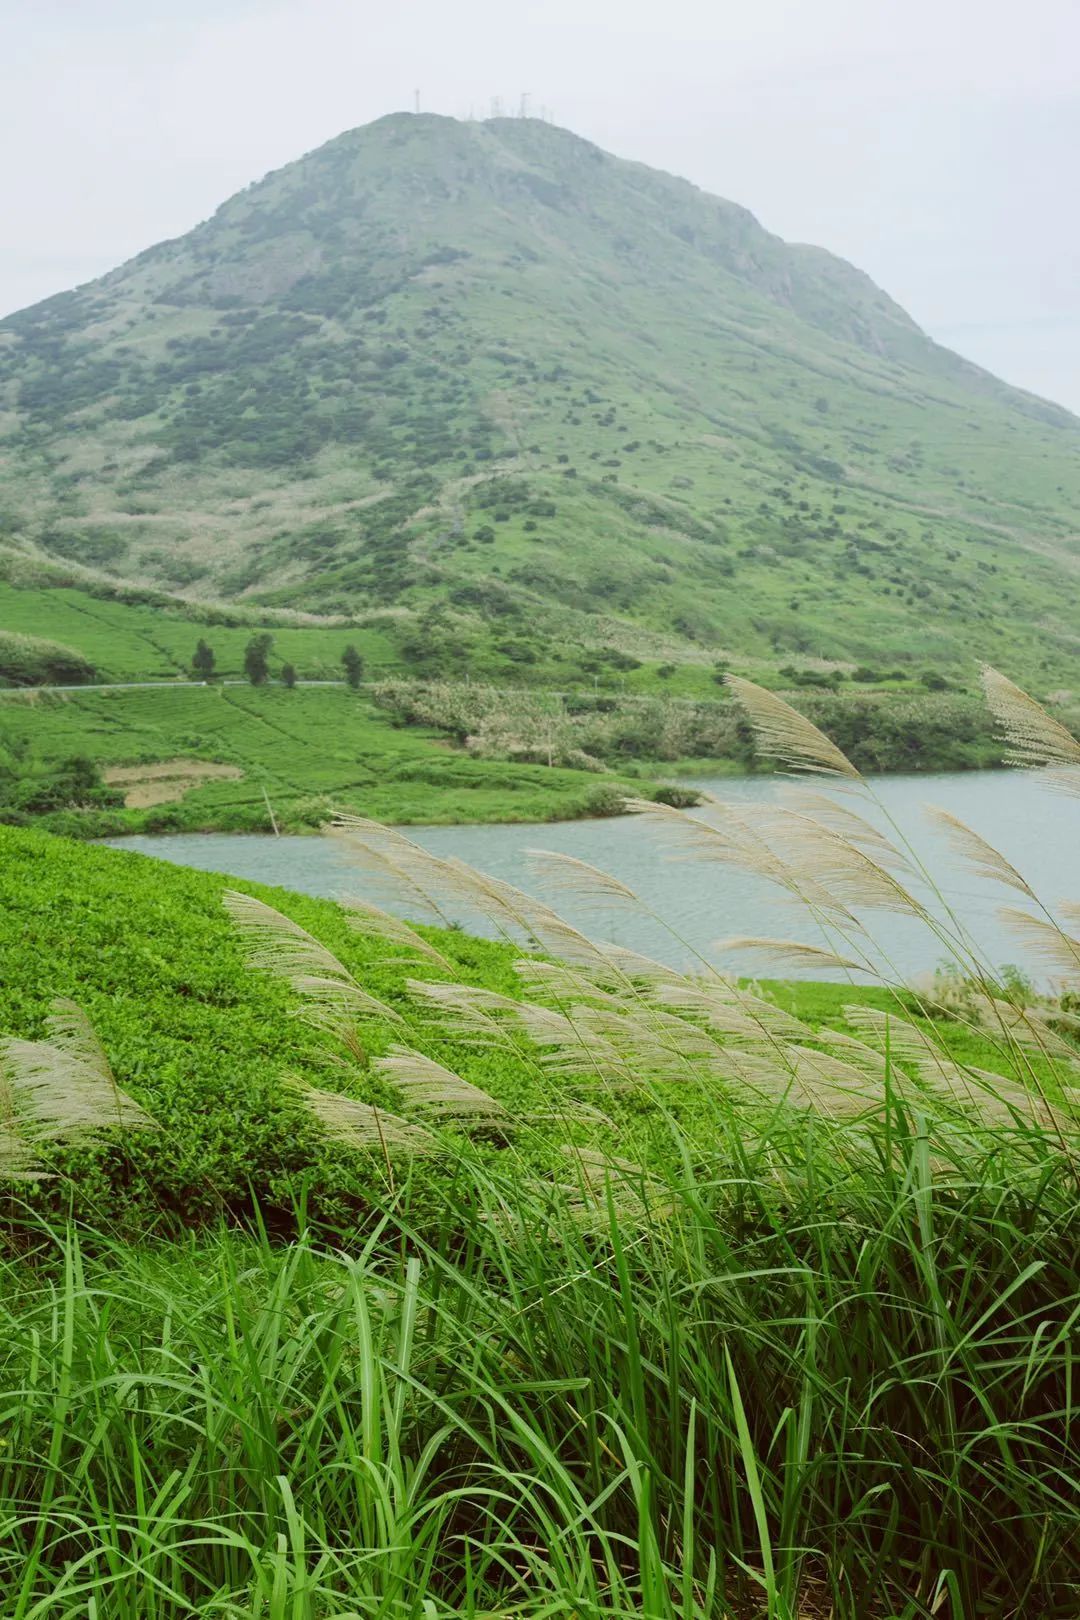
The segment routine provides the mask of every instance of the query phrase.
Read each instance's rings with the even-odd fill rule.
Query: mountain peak
[[[832,657],[903,645],[917,601],[921,644],[939,651],[956,640],[974,566],[1001,581],[1003,536],[1017,562],[1020,597],[1042,574],[1076,566],[1067,541],[1080,488],[1078,424],[1064,412],[1012,390],[934,344],[872,280],[823,249],[783,243],[743,208],[537,119],[457,120],[430,113],[397,113],[345,133],[235,195],[193,232],[151,248],[102,279],[0,322],[0,453],[10,549],[194,594],[354,612],[359,608],[533,617],[556,606],[575,637],[619,645],[628,637],[703,657],[723,645]],[[1047,586],[1046,638],[1054,645],[1056,584]],[[879,581],[872,629],[866,609],[867,580]]]

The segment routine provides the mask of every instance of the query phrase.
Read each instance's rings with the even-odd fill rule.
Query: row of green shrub
[[[770,768],[755,752],[752,736],[733,702],[721,697],[714,701],[593,692],[561,694],[539,689],[494,687],[475,682],[400,680],[383,681],[375,690],[375,700],[400,723],[436,726],[486,758],[516,757],[557,764],[618,763],[631,759],[669,761],[698,758],[728,761],[744,769]],[[868,694],[799,691],[791,697],[796,707],[832,736],[859,769],[871,772],[966,769],[1002,765],[1003,751],[984,703],[976,697],[935,692]]]

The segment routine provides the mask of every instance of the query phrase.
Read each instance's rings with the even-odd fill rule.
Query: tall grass
[[[396,1211],[362,1243],[287,1247],[223,1232],[215,1242],[133,1251],[96,1240],[85,1258],[76,1233],[41,1233],[34,1263],[8,1263],[0,1328],[6,1394],[1,1468],[4,1616],[170,1620],[191,1614],[302,1620],[351,1615],[778,1616],[1075,1615],[1080,1594],[1074,1377],[1077,1283],[1074,1197],[1050,1155],[1022,1189],[990,1160],[976,1182],[935,1174],[925,1136],[898,1114],[877,1175],[839,1177],[810,1142],[758,1142],[724,1175],[660,1173],[632,1224],[610,1198],[606,1219],[585,1225],[540,1192],[465,1162],[440,1235],[411,1231],[407,1180]]]
[[[867,819],[862,805],[802,799],[765,819],[670,818],[711,861],[747,863],[808,904],[818,941],[757,941],[762,949],[857,965],[868,950],[863,907],[917,914],[966,972],[964,1011],[995,1049],[994,1071],[959,1063],[896,984],[894,1013],[853,1009],[845,1026],[819,1030],[705,967],[691,977],[583,937],[546,905],[419,850],[401,835],[353,821],[338,829],[356,855],[412,896],[451,894],[526,941],[519,998],[454,982],[435,943],[365,904],[355,924],[415,953],[414,1003],[441,1029],[514,1051],[546,1081],[551,1107],[522,1119],[412,1046],[400,1045],[369,1074],[359,1032],[366,1018],[396,1019],[316,940],[264,905],[232,900],[258,969],[286,977],[314,1021],[342,1046],[342,1091],[311,1095],[314,1114],[358,1151],[384,1154],[391,1173],[381,1215],[365,1233],[313,1231],[286,1248],[237,1232],[141,1249],[12,1221],[0,1329],[4,1372],[0,1569],[4,1620],[175,1620],[188,1615],[314,1620],[360,1616],[648,1616],[652,1620],[1033,1616],[1071,1620],[1080,1610],[1076,1353],[1080,1310],[1075,1107],[1078,1046],[1067,1014],[1009,996],[945,902],[918,899],[930,880],[900,832]],[[824,770],[869,793],[843,757],[773,695],[739,688],[763,740],[788,764]],[[1071,770],[1070,748],[1003,687],[990,691],[1031,760]],[[548,870],[608,903],[637,903],[617,880],[566,861]],[[1023,877],[967,829],[954,829],[968,856],[1015,891]],[[1068,963],[1071,936],[1050,911],[1025,911],[1054,937],[1053,960]],[[451,1169],[434,1221],[426,1178],[432,1153]],[[16,1052],[7,1067],[16,1096],[27,1081]]]

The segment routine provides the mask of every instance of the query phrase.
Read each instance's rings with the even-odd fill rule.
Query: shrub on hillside
[[[77,649],[43,638],[0,630],[0,686],[76,685],[92,682],[96,673],[93,665]]]
[[[50,765],[17,756],[0,759],[0,820],[17,825],[29,818],[64,811],[106,810],[120,808],[124,802],[123,792],[106,785],[95,762],[83,755],[76,755]]]

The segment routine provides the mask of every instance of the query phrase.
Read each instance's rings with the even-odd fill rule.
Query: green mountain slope
[[[532,119],[475,123],[399,114],[343,136],[232,198],[208,222],[92,283],[0,322],[0,531],[10,558],[47,558],[193,596],[331,612],[396,614],[406,630],[405,665],[455,674],[454,648],[497,650],[504,664],[563,681],[632,659],[708,664],[725,655],[764,667],[811,659],[967,667],[988,656],[1023,679],[1062,679],[1078,649],[1080,422],[1062,410],[1009,388],[935,344],[863,274],[819,249],[783,244],[742,209]]]

